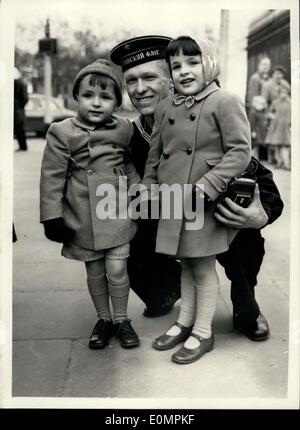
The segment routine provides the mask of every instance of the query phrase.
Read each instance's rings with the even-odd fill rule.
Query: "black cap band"
[[[123,71],[125,71],[140,64],[146,63],[151,61],[165,58],[165,50],[171,39],[171,38],[163,36],[143,36],[124,41],[112,49],[110,57],[113,62],[121,66]]]

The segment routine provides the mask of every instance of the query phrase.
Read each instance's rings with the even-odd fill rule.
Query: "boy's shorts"
[[[129,257],[130,251],[130,244],[129,242],[119,246],[103,250],[98,250],[98,251],[86,249],[80,247],[72,243],[64,244],[61,253],[64,257],[81,261],[91,261],[99,259],[104,258],[115,260],[126,259]]]
[[[130,251],[130,243],[126,243],[126,244],[121,245],[114,248],[110,248],[110,249],[104,251],[105,255],[106,258],[111,259],[118,259],[116,260],[122,259],[126,259],[129,257]]]

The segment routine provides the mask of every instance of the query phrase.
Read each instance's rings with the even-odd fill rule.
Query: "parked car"
[[[26,132],[35,132],[39,136],[45,136],[49,125],[45,124],[44,120],[45,110],[45,95],[41,94],[33,93],[29,95],[29,100],[25,107],[26,122],[25,129]],[[52,118],[52,122],[57,122],[62,120],[66,118],[73,117],[76,113],[75,111],[62,107],[62,106],[58,98],[51,97],[50,106],[50,110]]]

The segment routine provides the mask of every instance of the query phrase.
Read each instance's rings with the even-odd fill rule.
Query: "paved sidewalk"
[[[114,338],[105,350],[95,351],[87,349],[88,338],[96,321],[94,308],[87,291],[85,269],[82,263],[65,259],[60,256],[61,245],[45,240],[39,220],[38,196],[39,172],[44,140],[31,138],[28,153],[15,152],[14,219],[18,240],[14,245],[13,292],[14,299],[13,316],[13,396],[51,397],[176,398],[286,398],[287,392],[288,346],[289,256],[289,225],[290,213],[289,190],[290,172],[275,169],[274,176],[286,203],[284,213],[275,224],[264,229],[266,241],[266,254],[259,278],[259,285],[256,290],[259,304],[270,324],[271,336],[267,342],[253,342],[232,330],[230,291],[228,282],[220,267],[221,293],[213,324],[216,340],[215,349],[199,361],[188,366],[176,365],[169,360],[173,351],[160,352],[152,349],[151,342],[154,337],[162,333],[177,316],[179,309],[179,301],[170,315],[154,319],[148,319],[142,316],[143,304],[132,291],[130,297],[129,314],[141,339],[141,347],[130,350],[123,350]]]

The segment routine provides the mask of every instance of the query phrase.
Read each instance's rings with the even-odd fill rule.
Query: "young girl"
[[[290,137],[291,115],[291,101],[288,88],[282,87],[279,91],[278,97],[273,101],[269,109],[268,116],[271,119],[270,123],[265,141],[269,147],[269,162],[273,164],[274,163],[276,167],[280,167],[286,169],[290,169],[290,149],[291,141]]]
[[[183,36],[171,41],[166,52],[166,59],[169,66],[174,85],[175,94],[163,100],[159,103],[155,112],[155,124],[151,139],[151,144],[143,182],[149,187],[155,183],[172,185],[176,183],[181,185],[192,184],[196,189],[198,185],[204,185],[205,201],[204,225],[199,231],[187,230],[184,216],[180,219],[160,219],[156,242],[156,252],[167,254],[180,259],[182,264],[181,295],[181,307],[178,319],[167,332],[154,340],[153,345],[155,349],[164,350],[172,348],[182,341],[187,341],[172,357],[172,361],[183,364],[194,362],[213,348],[214,340],[211,326],[219,291],[219,283],[215,267],[215,255],[227,250],[236,232],[219,224],[214,217],[214,212],[217,198],[226,190],[227,185],[233,177],[242,173],[250,161],[250,130],[243,104],[237,96],[225,90],[219,88],[217,78],[220,72],[220,67],[214,46],[208,41],[202,41],[198,44],[191,37]]]
[[[118,188],[120,177],[128,176],[128,185],[139,180],[132,165],[125,161],[127,149],[132,132],[132,126],[130,121],[114,115],[114,111],[122,104],[121,80],[108,61],[100,59],[82,69],[76,77],[73,86],[73,95],[78,107],[77,117],[52,124],[48,132],[41,170],[40,197],[41,221],[44,225],[46,238],[63,244],[62,255],[68,258],[85,262],[88,288],[99,318],[90,338],[89,347],[93,349],[99,349],[107,346],[114,330],[123,347],[139,346],[139,338],[133,329],[127,316],[127,307],[129,291],[129,281],[127,273],[127,260],[129,253],[129,243],[136,231],[136,225],[129,219],[115,219],[99,217],[99,206],[101,199],[99,192],[99,185],[112,185],[116,193],[116,205],[120,193],[127,193],[126,188]],[[113,313],[113,323],[111,316],[109,301],[109,295],[112,303]]]

